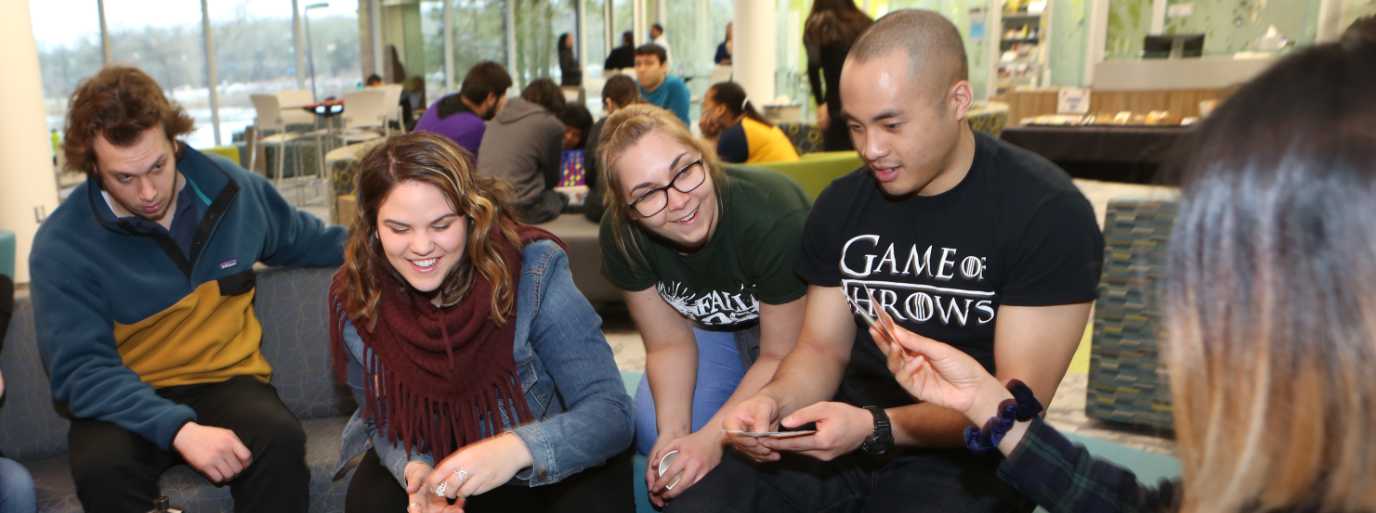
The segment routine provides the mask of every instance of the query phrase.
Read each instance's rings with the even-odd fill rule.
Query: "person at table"
[[[691,94],[683,78],[669,73],[669,57],[666,49],[654,43],[649,43],[635,48],[635,74],[640,87],[640,96],[647,102],[670,111],[686,125],[690,123],[689,113]]]
[[[300,421],[286,407],[271,384],[272,366],[262,352],[262,326],[254,310],[255,266],[338,266],[346,232],[290,205],[266,179],[218,156],[199,152],[180,139],[194,132],[194,119],[168,97],[152,77],[134,67],[110,66],[83,81],[73,94],[67,114],[63,151],[70,169],[88,174],[37,231],[30,256],[31,282],[38,347],[51,381],[52,396],[70,420],[68,457],[78,500],[86,511],[146,513],[159,495],[159,479],[166,469],[185,462],[212,483],[229,486],[237,512],[299,512],[307,509],[310,474],[306,464],[306,436]]]
[[[727,22],[725,29],[725,39],[717,47],[714,58],[714,64],[718,65],[727,66],[732,65],[733,37],[733,26],[732,22]]]
[[[816,119],[817,127],[822,133],[824,151],[839,151],[854,149],[843,117],[842,98],[840,92],[840,82],[843,64],[852,44],[874,21],[856,6],[853,0],[815,0],[804,25],[804,44],[807,54],[807,72],[813,98],[817,108]]]
[[[416,131],[431,132],[445,136],[472,154],[473,159],[477,159],[488,121],[492,120],[507,104],[507,91],[512,85],[512,79],[503,66],[493,61],[482,61],[470,68],[464,78],[459,92],[442,98],[425,111],[415,127]]]
[[[738,83],[728,81],[712,85],[703,95],[699,125],[702,135],[710,141],[715,141],[717,154],[724,163],[760,163],[796,161],[800,157],[785,134],[761,115]]]
[[[564,197],[554,191],[560,177],[564,126],[558,117],[565,107],[565,101],[560,87],[548,78],[541,78],[533,81],[522,90],[520,98],[511,99],[488,125],[479,152],[483,158],[478,160],[477,171],[480,175],[504,179],[513,186],[516,195],[512,207],[514,216],[523,223],[539,224],[557,217],[567,202]]]
[[[905,328],[959,347],[1001,378],[1020,377],[1043,401],[1050,401],[1081,338],[1096,291],[1104,245],[1091,204],[1062,171],[1044,159],[971,130],[966,115],[973,99],[961,34],[951,22],[932,11],[899,10],[886,15],[857,40],[844,65],[841,80],[844,118],[866,167],[834,181],[819,195],[806,224],[797,271],[809,285],[804,325],[796,347],[780,365],[772,381],[723,416],[727,430],[768,431],[815,423],[816,434],[780,439],[730,436],[736,452],[669,507],[671,511],[717,511],[735,503],[758,511],[967,512],[1032,510],[1025,498],[995,476],[996,458],[970,454],[961,447],[966,420],[959,412],[914,400],[897,385],[856,312],[885,312]]]
[[[12,459],[0,456],[0,513],[36,513],[36,492],[32,476],[26,467]],[[0,351],[2,351],[7,331],[13,312],[15,300],[14,284],[10,276],[0,273]],[[3,375],[0,375],[0,398],[4,397],[5,389]]]
[[[604,275],[621,290],[646,346],[646,375],[635,397],[636,447],[650,462],[645,477],[652,501],[660,505],[692,487],[721,460],[723,451],[722,410],[755,393],[772,376],[781,359],[792,348],[803,321],[805,286],[793,271],[809,203],[799,186],[786,177],[769,171],[728,168],[716,160],[710,146],[696,138],[668,111],[646,104],[635,104],[616,111],[607,120],[599,148],[609,204],[600,229]],[[678,452],[662,477],[655,470],[666,454]]]
[[[630,69],[635,67],[635,54],[634,37],[633,32],[628,30],[622,33],[621,45],[611,50],[604,62],[604,70],[617,74],[623,70]]]
[[[1288,56],[1239,89],[1200,126],[1177,170],[1182,190],[1164,265],[1162,353],[1169,380],[1181,478],[1151,486],[1138,482],[1130,470],[1099,459],[1070,441],[1039,417],[999,414],[1004,404],[1026,405],[973,358],[949,345],[899,328],[892,346],[871,330],[900,386],[920,400],[956,411],[975,427],[1000,417],[1005,425],[976,431],[981,449],[1005,454],[997,475],[1053,513],[1088,511],[1285,512],[1376,511],[1376,491],[1368,485],[1376,469],[1376,446],[1366,437],[1376,419],[1376,385],[1368,366],[1376,351],[1376,225],[1367,213],[1349,206],[1376,204],[1376,155],[1371,128],[1376,116],[1369,92],[1376,89],[1376,40],[1318,45]]]
[[[461,149],[435,134],[415,133],[390,138],[361,159],[357,185],[359,207],[347,246],[345,263],[334,276],[329,291],[331,345],[335,372],[349,386],[359,407],[343,431],[340,466],[364,454],[347,490],[346,512],[449,511],[447,501],[467,498],[460,506],[467,512],[633,512],[630,405],[597,314],[573,284],[563,244],[552,233],[517,222],[510,209],[511,190],[502,180],[477,175]]]

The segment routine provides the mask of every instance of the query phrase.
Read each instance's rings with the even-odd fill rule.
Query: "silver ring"
[[[467,479],[470,475],[468,471],[463,469],[458,469],[460,470],[455,471],[453,475],[456,479],[456,483],[460,485]]]
[[[437,496],[443,497],[447,497],[446,492],[447,492],[448,482],[443,480],[435,489],[434,491]]]

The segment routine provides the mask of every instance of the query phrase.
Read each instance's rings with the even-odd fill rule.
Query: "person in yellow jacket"
[[[757,111],[744,90],[738,83],[727,81],[712,85],[703,96],[699,127],[704,137],[714,142],[720,161],[731,163],[763,163],[799,160],[798,153],[783,132],[767,120]]]

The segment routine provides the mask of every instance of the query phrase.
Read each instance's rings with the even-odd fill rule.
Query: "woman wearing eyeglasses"
[[[721,461],[723,435],[718,414],[724,405],[751,395],[767,382],[800,333],[806,286],[794,273],[801,232],[810,204],[800,188],[787,177],[766,171],[722,167],[710,145],[695,139],[671,112],[639,103],[619,110],[606,119],[599,145],[608,214],[602,218],[601,237],[604,275],[624,291],[627,304],[645,342],[647,379],[641,383],[634,407],[637,449],[649,456],[646,478],[652,501],[660,505],[693,485]],[[672,454],[661,477],[659,463]]]

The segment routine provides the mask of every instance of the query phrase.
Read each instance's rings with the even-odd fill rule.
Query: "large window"
[[[316,97],[342,96],[345,92],[362,88],[362,73],[360,61],[360,43],[358,14],[358,0],[332,0],[328,2],[301,1],[303,19],[306,30],[306,49],[308,53],[308,74],[314,74]]]
[[[195,120],[195,131],[185,139],[194,147],[207,147],[216,145],[205,69],[206,63],[201,25],[202,17],[199,2],[167,2],[152,0],[104,0],[113,63],[138,66],[155,79],[172,99],[181,105]],[[157,16],[149,16],[149,12],[157,12]]]
[[[45,113],[49,130],[62,131],[69,97],[81,80],[100,68],[103,62],[103,52],[100,38],[99,17],[95,0],[62,3],[57,2],[34,0],[30,5],[33,30],[38,49],[43,85]]]
[[[576,33],[576,22],[574,0],[507,0],[515,3],[516,49],[515,69],[512,76],[521,86],[537,78],[547,77],[558,81],[559,73],[557,54],[556,37],[563,32]]]
[[[253,124],[256,114],[249,95],[310,87],[308,83],[297,83],[295,40],[293,36],[291,2],[276,0],[210,0],[209,6],[217,67],[219,102],[219,115],[223,144],[239,138],[233,136]]]

